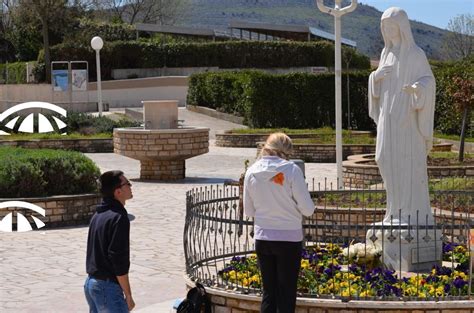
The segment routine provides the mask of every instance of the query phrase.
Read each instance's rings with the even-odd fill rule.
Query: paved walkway
[[[113,154],[88,154],[87,156],[96,162],[102,171],[121,168],[132,181],[134,197],[126,206],[129,212],[134,218],[131,225],[131,264],[130,276],[133,294],[137,305],[136,312],[168,312],[174,299],[185,295],[184,279],[184,258],[182,246],[182,236],[185,213],[185,192],[193,187],[219,183],[229,179],[237,179],[244,168],[244,162],[247,158],[253,162],[257,149],[249,148],[225,148],[215,147],[211,139],[210,153],[188,160],[186,164],[186,179],[180,182],[168,183],[136,181],[139,176],[139,162],[125,157]],[[87,227],[75,227],[23,233],[0,233],[0,312],[30,312],[34,313],[53,312],[87,312],[87,306],[83,294],[82,288],[85,277],[85,259]],[[196,113],[180,110],[180,119],[185,119],[188,125],[204,126],[221,130],[235,127],[235,124],[225,122]],[[335,177],[336,164],[306,164],[306,176],[320,181],[327,177]]]

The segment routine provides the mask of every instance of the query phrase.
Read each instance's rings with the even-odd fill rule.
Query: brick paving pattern
[[[131,226],[131,265],[130,275],[132,290],[137,305],[136,312],[169,312],[169,306],[172,300],[185,295],[184,280],[184,256],[182,246],[182,236],[185,213],[185,192],[193,187],[222,183],[229,179],[237,179],[243,170],[246,158],[253,161],[256,154],[256,148],[221,148],[215,146],[212,138],[209,153],[191,159],[186,162],[186,180],[172,182],[144,182],[137,179],[140,175],[139,161],[110,153],[86,154],[96,162],[102,171],[121,169],[132,182],[134,197],[126,206],[132,219]],[[82,226],[20,233],[0,233],[0,313],[29,312],[33,313],[52,312],[87,312],[88,308],[83,293],[83,284],[85,277],[85,256],[88,226]],[[185,119],[187,125],[210,127],[213,133],[238,126],[234,124],[180,109],[180,119]],[[306,176],[320,182],[325,177],[335,178],[335,164],[306,164]]]

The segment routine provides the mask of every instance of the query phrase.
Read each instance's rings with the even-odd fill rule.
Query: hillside
[[[221,29],[226,29],[230,20],[235,19],[257,22],[280,24],[298,24],[314,26],[325,31],[332,33],[334,29],[332,17],[319,11],[314,0],[189,0],[190,2],[185,14],[177,23],[181,25]],[[343,17],[342,22],[342,33],[343,37],[356,41],[360,51],[377,60],[383,46],[380,30],[380,18],[383,13],[370,6],[360,3],[355,11]],[[411,21],[412,30],[417,43],[426,53],[429,58],[440,59],[442,55],[441,48],[443,37],[447,31],[419,22]]]

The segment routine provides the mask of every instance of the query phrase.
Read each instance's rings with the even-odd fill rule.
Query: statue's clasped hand
[[[419,88],[418,83],[414,83],[416,84],[408,85],[403,85],[405,86],[401,89],[410,95],[413,94],[417,95]]]
[[[375,80],[378,81],[384,78],[389,74],[390,74],[393,68],[393,65],[391,64],[387,64],[380,67],[378,68],[375,73]]]

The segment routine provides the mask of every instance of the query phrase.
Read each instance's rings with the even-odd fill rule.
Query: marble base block
[[[427,230],[422,228],[417,232],[416,230],[400,229],[384,230],[382,238],[382,230],[375,231],[377,239],[374,243],[383,250],[383,262],[386,267],[393,270],[405,272],[429,272],[434,265],[441,265],[442,259],[442,241],[439,239],[440,235],[439,231]],[[367,240],[374,239],[372,229],[367,232]]]

